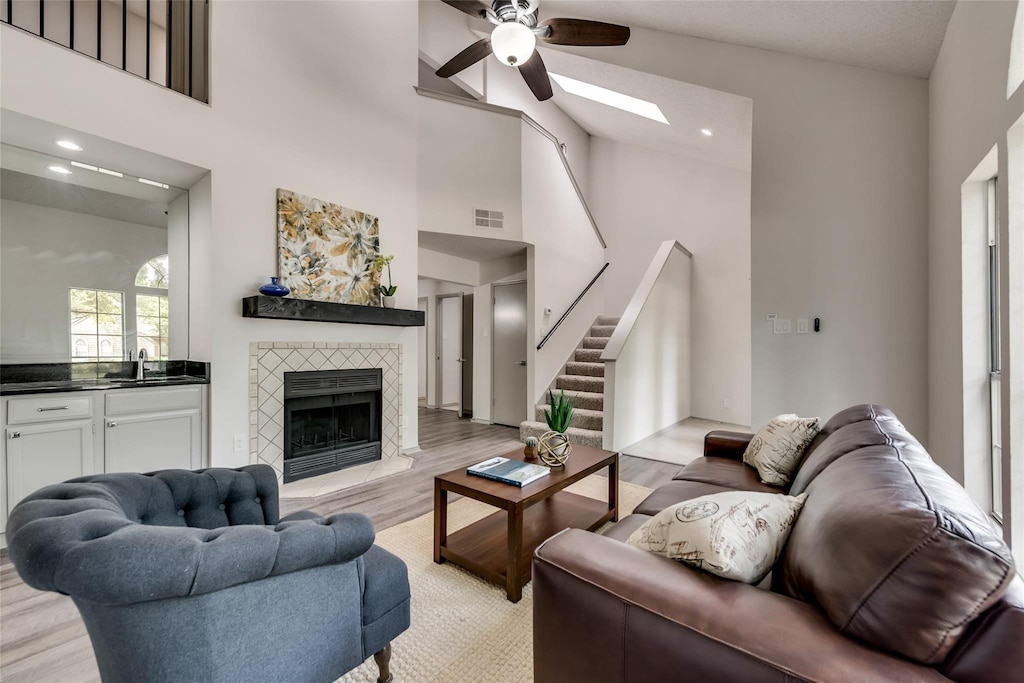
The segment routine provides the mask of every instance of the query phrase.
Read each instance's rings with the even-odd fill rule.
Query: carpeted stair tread
[[[566,366],[566,374],[571,375],[598,377],[604,377],[604,364],[599,362],[587,362],[569,361]]]
[[[573,399],[576,409],[582,409],[599,411],[603,411],[603,393],[571,390],[564,390],[565,396]],[[559,392],[555,392],[556,397]]]
[[[597,320],[595,324],[601,326],[608,326],[606,325],[616,326],[620,321],[621,317],[605,316],[598,316]]]
[[[603,411],[579,408],[575,408],[570,423],[570,427],[577,427],[583,429],[599,431],[603,430]],[[535,406],[535,420],[541,422],[545,422],[545,412],[551,408],[548,404]]]
[[[604,337],[588,336],[583,339],[582,347],[585,349],[604,349],[609,341],[609,337]]]
[[[585,349],[581,348],[574,351],[573,361],[577,362],[596,363],[601,362],[601,354],[603,353],[603,349]]]
[[[566,434],[571,444],[583,445],[599,448],[603,447],[603,432],[570,427]],[[520,430],[520,441],[525,440],[526,437],[532,436],[539,437],[546,432],[550,431],[545,422],[528,421],[521,423]]]
[[[556,389],[572,390],[599,393],[603,393],[604,381],[604,377],[593,377],[577,375],[559,375],[556,379]]]
[[[590,335],[596,337],[611,337],[616,327],[615,325],[593,325],[590,330]]]

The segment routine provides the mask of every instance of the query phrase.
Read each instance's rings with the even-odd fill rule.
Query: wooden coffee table
[[[467,474],[465,467],[435,477],[434,559],[436,563],[453,562],[506,589],[507,599],[515,603],[521,599],[523,586],[531,580],[532,556],[537,546],[564,528],[595,530],[609,521],[618,521],[618,454],[594,448],[574,445],[565,468],[552,468],[551,474],[522,488]],[[500,508],[497,512],[449,535],[447,529],[447,499],[449,491]],[[608,467],[608,503],[569,492],[562,489]],[[516,450],[501,457],[523,460],[522,450]]]

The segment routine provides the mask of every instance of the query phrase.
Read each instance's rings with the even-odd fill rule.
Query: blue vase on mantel
[[[289,288],[279,283],[279,277],[271,277],[271,282],[259,288],[259,293],[269,296],[282,297],[288,295],[290,292]]]

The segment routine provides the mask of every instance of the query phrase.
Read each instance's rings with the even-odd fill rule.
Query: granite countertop
[[[164,377],[151,377],[141,380],[119,378],[101,379],[81,379],[54,381],[14,382],[0,384],[0,395],[15,395],[100,390],[107,390],[199,384],[209,384],[209,379],[204,377],[186,376],[168,376]]]
[[[83,391],[108,390],[202,384],[210,384],[209,364],[191,361],[155,361],[146,363],[145,380],[134,379],[135,362],[87,363],[76,363],[8,364],[0,365],[0,396]]]

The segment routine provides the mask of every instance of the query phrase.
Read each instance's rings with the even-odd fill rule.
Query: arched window
[[[139,270],[136,277],[135,284],[138,287],[142,287],[160,289],[168,289],[169,279],[169,270],[168,255],[164,255],[155,257],[146,262]]]
[[[169,283],[169,265],[167,254],[150,259],[138,271],[135,282],[136,288],[143,290],[136,293],[136,331],[138,348],[147,350],[148,357],[155,360],[168,360],[169,316],[167,291]]]

